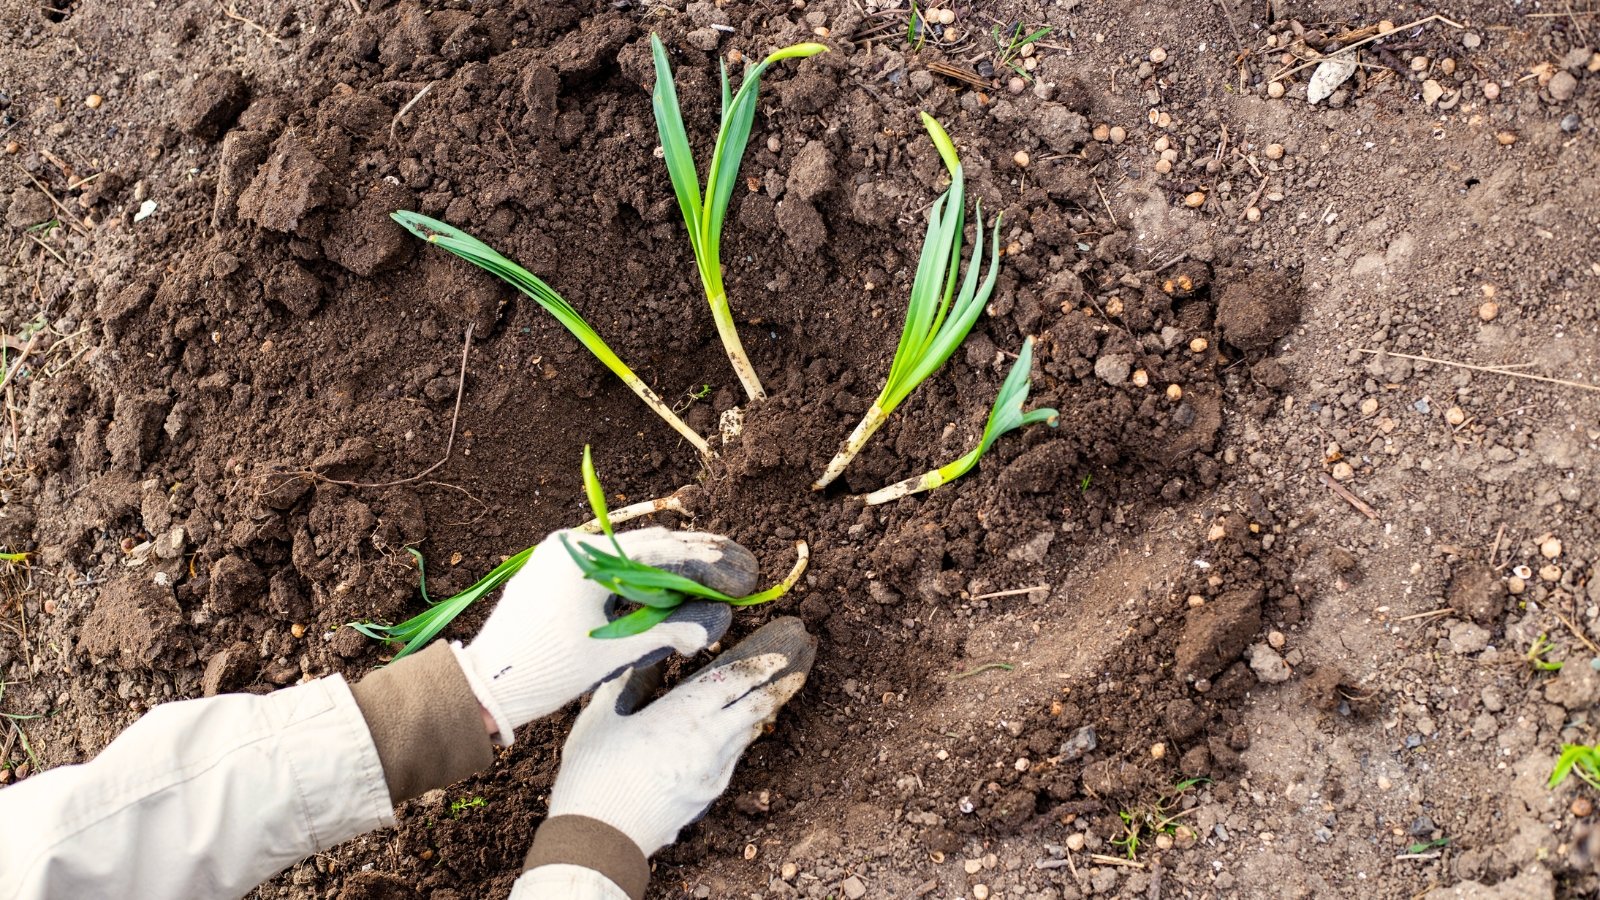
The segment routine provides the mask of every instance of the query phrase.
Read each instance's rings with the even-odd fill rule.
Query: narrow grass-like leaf
[[[721,234],[754,119],[761,76],[775,62],[812,56],[828,50],[823,44],[801,43],[777,50],[748,70],[738,91],[733,94],[725,64],[721,70],[722,121],[702,192],[665,49],[658,36],[652,33],[651,44],[656,81],[651,99],[665,162],[691,242],[696,263],[717,330],[736,373],[750,399],[765,399],[765,392],[738,336],[726,295],[720,257]]]
[[[964,175],[956,149],[945,129],[927,113],[922,114],[923,123],[951,178],[950,187],[933,204],[912,284],[905,323],[882,391],[813,486],[818,491],[835,480],[898,406],[923,382],[945,364],[967,336],[991,296],[998,276],[1000,216],[994,221],[988,270],[980,282],[984,242],[981,203],[976,208],[977,221],[973,251],[964,278],[960,274],[965,221]]]
[[[509,558],[465,590],[442,601],[433,601],[427,591],[425,567],[422,554],[413,548],[407,547],[418,563],[420,591],[430,608],[398,625],[384,626],[367,621],[347,623],[349,627],[370,638],[391,643],[402,643],[403,647],[391,661],[402,658],[426,645],[470,605],[501,586],[524,565],[535,549],[530,547]]]
[[[797,542],[797,563],[786,578],[772,588],[746,597],[732,597],[684,576],[636,561],[626,556],[613,534],[602,487],[593,464],[591,449],[586,445],[582,468],[585,493],[603,533],[610,537],[613,552],[590,543],[575,543],[562,536],[563,543],[574,562],[586,577],[601,584],[620,597],[640,605],[639,609],[590,632],[592,638],[616,638],[641,633],[662,621],[681,604],[692,599],[709,600],[737,606],[745,606],[768,602],[782,596],[795,584],[805,568],[809,555],[805,542]]]
[[[621,380],[670,426],[692,444],[704,456],[713,455],[707,442],[683,422],[660,397],[633,372],[563,297],[542,280],[469,233],[441,221],[410,211],[395,211],[390,216],[415,236],[450,252],[499,277],[536,302],[552,315],[604,365]]]
[[[1031,385],[1030,376],[1033,341],[1031,337],[1026,339],[1015,363],[1002,384],[991,410],[978,445],[960,458],[939,468],[875,491],[863,498],[868,505],[874,505],[944,485],[969,472],[988,451],[998,438],[1011,431],[1034,423],[1046,423],[1055,428],[1058,418],[1058,412],[1050,407],[1023,412]]]

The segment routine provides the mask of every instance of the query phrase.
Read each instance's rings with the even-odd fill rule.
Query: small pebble
[[[1182,398],[1183,394],[1182,388],[1177,384],[1169,384],[1166,390],[1166,396],[1171,401],[1176,402]]]
[[[736,48],[730,50],[727,55],[727,58],[730,63],[737,64],[743,62],[744,56],[742,52]]]
[[[1247,221],[1254,223],[1259,221],[1261,217],[1261,211],[1258,207],[1252,206],[1247,208],[1245,215]]]
[[[1269,83],[1267,89],[1268,96],[1273,99],[1278,99],[1283,97],[1285,93],[1285,88],[1282,83],[1274,81]]]
[[[1115,144],[1120,144],[1124,142],[1127,135],[1125,129],[1120,126],[1112,126],[1108,132],[1108,136],[1111,142]]]
[[[1081,851],[1084,847],[1086,842],[1085,836],[1079,832],[1075,832],[1066,837],[1065,844],[1068,850],[1075,852]]]
[[[1108,125],[1102,123],[1093,128],[1091,135],[1096,142],[1105,142],[1109,140],[1110,128]]]
[[[1368,397],[1361,402],[1360,409],[1361,413],[1366,416],[1370,416],[1376,413],[1379,407],[1379,403],[1376,398]]]
[[[1380,775],[1377,779],[1377,787],[1382,791],[1387,791],[1391,789],[1393,785],[1392,781],[1388,777]]]
[[[1466,32],[1462,37],[1462,45],[1468,49],[1476,49],[1481,45],[1482,39],[1480,35],[1474,32]]]
[[[1189,342],[1189,348],[1191,352],[1198,353],[1204,352],[1208,348],[1209,344],[1208,340],[1203,337],[1197,337]]]
[[[1577,88],[1577,79],[1568,71],[1559,71],[1552,76],[1546,88],[1552,100],[1559,102],[1565,102],[1573,97]]]
[[[5,153],[9,155],[14,155],[20,151],[20,144],[15,141],[8,141],[4,146]]]
[[[1425,56],[1419,55],[1411,59],[1409,66],[1412,71],[1420,73],[1428,69],[1430,62],[1429,58]]]
[[[1017,151],[1013,157],[1014,164],[1021,168],[1025,168],[1030,164],[1031,158],[1029,154],[1025,151]]]
[[[1163,48],[1158,46],[1151,50],[1148,57],[1150,62],[1157,65],[1164,63],[1168,57],[1167,51]]]
[[[1569,113],[1560,120],[1559,126],[1564,133],[1575,133],[1581,126],[1582,120],[1578,113]]]
[[[1348,481],[1354,477],[1354,471],[1352,466],[1347,462],[1342,461],[1333,465],[1332,476],[1339,481]]]
[[[791,862],[785,862],[780,869],[780,877],[785,881],[792,881],[798,873],[797,865]]]
[[[769,152],[776,153],[780,152],[782,145],[780,138],[775,135],[771,135],[767,140],[766,145]]]
[[[974,858],[965,860],[963,864],[963,869],[967,874],[972,875],[979,873],[982,869],[982,863],[981,859]]]
[[[1274,630],[1269,632],[1268,637],[1268,644],[1274,649],[1281,649],[1285,646],[1286,638],[1282,632]]]
[[[822,38],[826,38],[829,36],[830,32],[828,28],[824,26],[818,26],[813,30],[813,34]]]
[[[1187,825],[1179,825],[1173,834],[1174,844],[1179,849],[1187,849],[1195,845],[1198,839],[1198,835],[1194,828]]]
[[[1160,159],[1172,163],[1178,162],[1179,154],[1177,150],[1169,147],[1160,151]]]
[[[1285,149],[1283,145],[1278,143],[1273,143],[1268,145],[1264,150],[1264,155],[1271,160],[1281,160],[1285,154]]]
[[[1451,407],[1446,411],[1445,416],[1447,423],[1453,426],[1461,426],[1465,421],[1466,417],[1464,411],[1459,407]]]
[[[1478,309],[1478,315],[1481,320],[1485,322],[1493,321],[1499,315],[1499,307],[1497,303],[1493,301],[1485,301]]]
[[[102,105],[103,101],[102,95],[96,94],[91,94],[84,101],[86,106],[91,109],[97,109]]]
[[[1157,760],[1163,759],[1166,755],[1167,749],[1165,744],[1159,742],[1154,744],[1150,748],[1150,754],[1152,759]]]
[[[1593,802],[1589,797],[1582,795],[1578,795],[1572,802],[1569,808],[1571,813],[1576,817],[1583,818],[1593,814]]]
[[[1561,555],[1563,550],[1563,545],[1560,539],[1553,537],[1549,537],[1542,542],[1540,546],[1540,553],[1547,559],[1555,559]]]
[[[1026,88],[1026,80],[1020,76],[1012,76],[1007,83],[1007,87],[1010,93],[1015,94],[1021,94]]]
[[[1014,766],[1015,770],[1019,772],[1027,772],[1031,765],[1031,762],[1025,757],[1020,757],[1015,761]]]
[[[1194,208],[1198,208],[1204,205],[1206,201],[1206,194],[1201,191],[1194,191],[1186,196],[1184,200],[1185,207]]]
[[[1482,86],[1481,90],[1485,98],[1491,101],[1498,99],[1501,93],[1501,87],[1497,82],[1491,81],[1487,81]]]

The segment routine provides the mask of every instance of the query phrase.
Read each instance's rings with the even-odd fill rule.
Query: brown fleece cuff
[[[524,872],[546,865],[565,864],[581,866],[597,872],[612,881],[632,900],[643,900],[651,871],[646,857],[632,839],[612,826],[590,817],[578,815],[561,815],[546,819],[540,826],[524,863]]]
[[[429,791],[455,783],[489,767],[494,758],[491,741],[485,730],[479,704],[447,643],[440,641],[369,675],[351,689],[377,750],[392,801],[396,805]]]

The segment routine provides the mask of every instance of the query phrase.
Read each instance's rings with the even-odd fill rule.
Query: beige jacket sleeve
[[[266,878],[310,854],[394,820],[379,755],[351,691],[342,678],[331,677],[264,696],[233,695],[161,705],[149,712],[89,763],[50,770],[0,791],[0,900],[53,900],[140,897],[149,900],[241,897]]]
[[[350,685],[337,675],[262,696],[240,694],[166,704],[151,710],[89,763],[53,769],[0,790],[0,900],[234,900],[291,864],[360,834],[394,824],[393,805],[468,777],[493,763],[493,751],[478,706],[452,649],[441,642]],[[596,824],[559,816],[530,853],[530,869],[512,889],[517,900],[625,900],[631,896],[602,872],[630,883],[649,876],[641,853]]]

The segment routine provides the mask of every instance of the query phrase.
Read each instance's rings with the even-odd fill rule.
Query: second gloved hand
[[[507,585],[497,606],[474,642],[455,651],[472,690],[496,723],[499,743],[510,745],[516,727],[552,712],[627,668],[646,666],[673,653],[693,653],[722,637],[732,618],[729,606],[713,602],[686,602],[666,620],[643,633],[624,638],[594,639],[588,633],[608,622],[608,607],[617,600],[604,586],[583,577],[562,541],[610,543],[608,538],[562,530],[549,536]],[[617,535],[623,551],[631,558],[676,573],[733,596],[744,596],[756,589],[757,563],[750,551],[725,537],[693,532],[675,532],[657,527]]]

